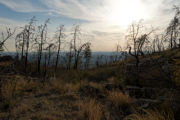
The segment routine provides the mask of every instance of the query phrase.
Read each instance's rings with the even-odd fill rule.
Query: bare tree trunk
[[[25,72],[27,73],[28,62],[29,48],[30,41],[30,37],[33,33],[32,32],[34,31],[33,26],[34,21],[35,17],[33,17],[30,22],[28,26],[27,25],[27,29],[26,27],[25,30],[27,35],[26,42],[26,47],[25,60]]]
[[[38,63],[38,73],[42,72],[41,71],[41,67],[40,69],[41,65],[42,52],[43,38],[44,31],[42,31],[41,36],[41,41],[39,47],[40,47],[39,50]]]
[[[139,86],[140,85],[139,82],[139,71],[140,73],[139,68],[139,56],[136,56],[136,85]]]
[[[61,39],[63,36],[62,32],[63,30],[63,26],[64,28],[63,24],[60,28],[59,32],[58,41],[58,51],[56,57],[55,71],[56,73],[57,69],[59,60],[59,56],[61,47]]]
[[[70,43],[69,53],[67,53],[67,60],[68,58],[67,62],[68,61],[67,65],[67,69],[70,70],[71,69],[72,59],[72,43]]]
[[[78,51],[76,56],[75,57],[74,69],[78,70],[76,69],[78,69],[79,59],[80,56],[79,55],[81,51]]]
[[[173,27],[171,31],[170,42],[170,47],[172,50],[173,46]]]
[[[46,78],[47,72],[47,54],[45,52],[45,56],[44,60],[45,58],[44,65],[44,69],[43,80],[44,78],[43,83],[44,83]]]
[[[24,50],[25,38],[25,32],[23,32],[23,41],[22,45],[21,58],[21,62],[23,59],[24,54]]]
[[[40,35],[39,51],[38,58],[38,73],[42,72],[41,71],[41,62],[43,51],[43,46],[46,40],[47,28],[47,24],[49,21],[49,19],[47,19],[44,24],[45,25],[43,25],[39,27]]]
[[[49,47],[48,57],[48,61],[47,66],[50,66],[51,58],[51,52]]]
[[[25,55],[26,53],[25,58],[25,71],[27,74],[27,69],[28,57],[29,47],[30,33],[29,29],[30,31],[30,25],[29,28],[27,32],[28,36],[27,34],[26,48],[26,52]]]
[[[76,41],[79,30],[79,26],[78,25],[76,26],[75,27],[73,35],[73,45],[74,53],[74,57],[75,61],[74,59],[74,64],[73,68],[76,69],[77,67],[78,61],[77,54],[77,50]]]
[[[55,72],[57,71],[57,69],[59,58],[60,49],[61,43],[61,38],[59,37],[58,50],[56,57]]]

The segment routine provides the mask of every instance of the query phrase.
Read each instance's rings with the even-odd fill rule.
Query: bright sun
[[[106,18],[110,24],[114,25],[118,25],[122,27],[125,27],[132,23],[134,21],[136,21],[142,19],[146,19],[148,17],[145,13],[145,10],[142,3],[141,4],[140,0],[111,0],[111,1],[109,0],[109,8],[108,13]]]

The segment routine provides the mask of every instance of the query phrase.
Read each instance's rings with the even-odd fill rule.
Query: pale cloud
[[[97,23],[100,24],[105,24],[102,26],[106,27],[109,25],[114,26],[112,22],[117,22],[115,23],[116,25],[119,21],[120,24],[119,27],[123,27],[122,24],[125,24],[126,21],[130,21],[127,23],[130,24],[131,20],[143,19],[145,19],[145,21],[150,21],[154,24],[158,23],[163,23],[162,21],[160,22],[159,21],[153,22],[153,20],[157,20],[163,18],[163,21],[165,17],[167,18],[165,22],[167,22],[172,15],[171,12],[173,5],[180,5],[180,1],[178,0],[155,0],[157,1],[151,0],[36,0],[40,3],[47,7],[45,8],[37,5],[30,0],[0,0],[0,4],[1,3],[16,11],[21,12],[48,12],[46,13],[50,16],[56,15],[62,15],[70,18],[77,19],[86,20],[94,23],[94,27]],[[132,12],[136,10],[137,15]],[[136,17],[136,19],[133,19],[133,17]],[[125,22],[124,23],[120,23],[121,22]],[[111,20],[112,18],[114,21]]]
[[[134,20],[138,21],[140,19],[144,19],[145,23],[149,25],[154,26],[154,28],[158,28],[162,29],[166,27],[173,16],[174,15],[172,9],[174,4],[175,5],[180,5],[180,1],[178,0],[155,0],[157,1],[151,0],[90,0],[86,1],[82,0],[41,0],[41,2],[45,4],[49,9],[52,13],[66,16],[72,18],[80,19],[89,21],[89,23],[82,23],[82,26],[84,26],[85,30],[89,32],[93,31],[97,31],[104,32],[107,34],[111,34],[113,32],[125,33],[127,28],[127,25],[134,21]],[[137,16],[135,13],[134,17],[137,17],[137,19],[133,19],[133,10],[134,12],[136,8],[137,10]],[[105,38],[110,39],[109,37]],[[113,16],[115,13],[115,17]],[[117,20],[113,20],[116,19],[117,17]],[[126,23],[124,22],[129,21]],[[97,34],[96,37],[98,38]],[[112,23],[115,22],[115,24]],[[125,24],[125,26],[122,25]],[[110,20],[113,19],[112,21]]]
[[[157,1],[151,0],[36,0],[40,3],[47,7],[46,8],[41,5],[40,6],[36,5],[35,1],[29,0],[0,0],[0,3],[3,4],[12,9],[19,12],[47,12],[48,15],[63,15],[67,17],[72,18],[90,21],[91,22],[100,22],[98,23],[107,22],[112,16],[113,18],[113,14],[119,14],[120,19],[125,19],[123,18],[133,16],[133,11],[138,10],[137,12],[141,13],[142,16],[139,15],[138,18],[141,17],[146,20],[150,20],[156,17],[160,17],[166,16],[170,15],[168,14],[172,8],[173,5],[180,5],[180,1],[178,0],[155,0]],[[129,15],[123,15],[125,14],[131,14]],[[124,10],[125,11],[120,11],[120,10]],[[108,23],[106,24],[110,24],[112,23]],[[137,5],[139,6],[134,6]],[[168,15],[165,14],[167,13]]]
[[[32,0],[0,0],[0,3],[5,5],[11,9],[18,12],[41,12],[46,10],[41,7],[35,5],[37,4],[34,4],[30,1]]]
[[[0,18],[0,25],[2,26],[3,25],[4,26],[6,25],[11,26],[15,26],[13,27],[17,26],[16,27],[24,25],[25,23],[17,21],[15,21],[11,19],[4,18]]]
[[[86,1],[80,0],[41,0],[42,3],[46,5],[49,9],[52,15],[53,13],[63,15],[72,18],[85,20],[92,21],[100,20],[102,18],[103,12],[105,12],[103,8],[104,4],[104,1],[102,0],[90,0]]]
[[[127,11],[118,11],[122,9],[117,9],[117,13],[119,12],[119,16],[121,16],[120,12],[121,13],[129,14],[134,12],[133,11],[128,11],[126,10],[131,9],[130,7],[134,6],[134,3],[138,3],[142,5],[134,8],[139,9],[138,7],[142,7],[141,8],[140,10],[144,10],[145,14],[147,15],[149,19],[154,16],[163,14],[171,9],[173,5],[177,5],[180,4],[180,1],[176,0],[155,0],[157,1],[151,0],[90,0],[86,1],[82,0],[41,0],[41,2],[47,6],[52,13],[50,14],[53,14],[53,12],[58,14],[67,16],[71,18],[75,18],[92,21],[106,21],[103,19],[107,19],[108,15],[115,9],[116,11],[116,8],[112,8],[115,6],[121,8],[121,7],[125,7],[127,9],[123,9]],[[125,16],[122,16],[122,20],[123,18]],[[143,18],[145,15],[141,17]],[[133,16],[133,14],[130,15]],[[123,2],[126,1],[128,2]],[[125,5],[127,6],[122,6]]]
[[[164,29],[166,27],[173,16],[174,15],[172,9],[174,5],[180,5],[180,0],[38,0],[42,5],[46,7],[46,8],[38,6],[30,0],[0,0],[0,4],[1,3],[7,6],[15,11],[22,12],[43,12],[47,13],[48,17],[51,16],[65,16],[71,19],[76,19],[83,20],[89,22],[81,22],[82,31],[86,34],[90,34],[88,35],[91,36],[93,46],[93,50],[100,51],[100,49],[107,50],[112,50],[112,48],[119,40],[122,45],[126,43],[125,39],[124,41],[125,32],[127,32],[127,28],[128,24],[129,24],[135,20],[144,19],[144,23],[150,26],[159,27],[160,29]],[[4,21],[4,23],[6,22],[8,21]],[[9,21],[9,23],[11,22],[13,21]],[[1,23],[1,18],[0,21]]]

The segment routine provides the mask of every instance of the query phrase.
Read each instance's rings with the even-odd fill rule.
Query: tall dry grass
[[[101,120],[102,116],[102,110],[100,102],[99,104],[95,99],[91,99],[89,100],[85,100],[84,102],[80,101],[77,103],[79,107],[79,116],[83,119],[87,119],[88,117],[88,120]]]
[[[16,99],[19,95],[20,96],[27,94],[29,95],[32,94],[33,91],[37,91],[37,90],[39,87],[39,83],[33,81],[29,81],[23,77],[18,75],[14,75],[16,76],[9,76],[6,78],[4,80],[1,84],[1,96],[3,99],[4,103],[9,105],[9,107],[11,107],[16,103]]]
[[[10,105],[8,106],[12,106],[15,102],[14,101],[16,94],[16,82],[11,80],[7,80],[7,81],[2,83],[1,88],[1,96],[3,99],[4,103]]]
[[[126,106],[130,105],[133,101],[133,99],[127,94],[123,94],[122,92],[118,91],[109,91],[108,94],[107,99],[113,103],[114,105],[121,106]]]

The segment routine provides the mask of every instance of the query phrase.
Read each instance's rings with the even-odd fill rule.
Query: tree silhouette
[[[61,48],[62,40],[64,38],[65,34],[63,33],[64,31],[64,25],[62,25],[58,28],[57,35],[57,40],[58,38],[57,43],[58,45],[56,46],[58,46],[56,58],[55,67],[55,73],[57,70],[59,60],[59,56]]]
[[[4,47],[5,48],[7,47],[4,45],[7,40],[14,35],[14,34],[16,30],[17,29],[11,30],[11,28],[7,28],[6,26],[6,33],[2,32],[1,34],[0,47],[0,51],[4,51]]]
[[[139,21],[137,24],[135,23],[132,24],[129,29],[129,33],[126,37],[127,41],[128,39],[129,45],[128,43],[129,50],[129,54],[134,57],[136,61],[135,65],[136,69],[136,84],[139,85],[139,68],[140,58],[138,57],[143,56],[144,56],[143,48],[146,42],[147,44],[148,40],[148,36],[153,32],[153,30],[146,34],[147,33],[142,33],[141,31],[143,30],[144,26],[142,25],[142,21]]]

